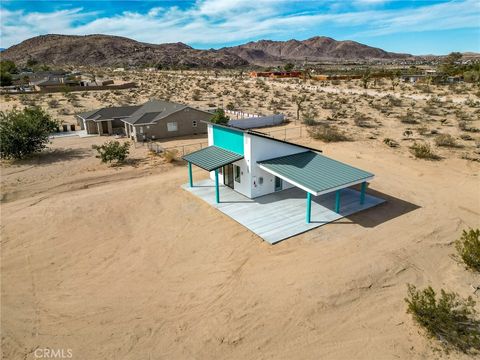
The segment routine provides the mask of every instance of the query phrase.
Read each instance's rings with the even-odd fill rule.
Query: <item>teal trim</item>
[[[212,125],[213,129],[213,145],[238,154],[244,155],[244,135],[242,131],[237,130],[218,126]]]
[[[307,200],[306,217],[306,223],[310,223],[311,221],[311,194],[307,192]]]
[[[219,189],[219,182],[218,169],[215,169],[215,176],[216,198],[216,203],[218,203],[220,202]]]
[[[336,191],[335,206],[335,212],[338,213],[340,212],[340,191],[342,190],[338,190]]]
[[[189,186],[192,187],[193,187],[193,182],[192,167],[192,163],[190,162],[188,162],[188,166],[189,178]]]
[[[362,205],[363,205],[365,201],[365,194],[367,186],[367,184],[366,182],[362,182],[361,185],[360,203]]]

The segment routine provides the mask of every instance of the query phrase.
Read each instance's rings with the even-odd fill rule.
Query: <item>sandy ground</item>
[[[480,285],[480,280],[455,260],[453,242],[464,228],[480,226],[480,164],[451,156],[437,162],[414,160],[404,146],[394,150],[377,141],[361,139],[354,142],[326,144],[304,138],[297,141],[325,150],[325,154],[373,172],[376,176],[369,191],[388,200],[383,205],[271,246],[232,220],[179,188],[187,179],[187,170],[184,164],[167,164],[157,157],[149,156],[145,148],[133,148],[131,163],[118,167],[101,166],[90,146],[107,138],[94,137],[54,139],[51,152],[20,163],[2,164],[2,218],[1,291],[2,351],[5,359],[33,359],[38,348],[71,349],[74,359],[396,359],[468,358],[461,354],[436,351],[438,344],[428,339],[407,313],[404,301],[407,283],[455,291],[463,296],[472,295],[471,285]],[[194,177],[207,177],[204,171],[195,168]]]

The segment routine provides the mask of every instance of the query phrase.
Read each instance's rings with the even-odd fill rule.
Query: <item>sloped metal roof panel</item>
[[[216,146],[208,146],[208,147],[186,155],[181,158],[208,171],[212,171],[226,165],[242,159],[243,155],[238,154],[224,149]]]
[[[360,169],[311,151],[307,151],[299,153],[258,162],[258,165],[264,170],[282,178],[291,183],[315,195],[317,195],[365,181],[373,178],[374,174]]]

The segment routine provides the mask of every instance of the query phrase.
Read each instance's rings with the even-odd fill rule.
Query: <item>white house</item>
[[[182,158],[188,162],[190,186],[194,186],[192,175],[192,164],[200,167],[210,172],[210,176],[216,185],[216,200],[218,204],[221,200],[220,182],[248,198],[255,198],[294,187],[298,187],[306,192],[307,205],[306,210],[306,222],[310,223],[311,201],[311,196],[318,196],[332,192],[336,192],[335,212],[339,212],[341,203],[340,190],[361,183],[360,205],[364,202],[367,182],[373,179],[373,174],[324,156],[319,150],[272,138],[262,133],[250,130],[245,130],[217,124],[208,123],[208,147],[186,155]]]

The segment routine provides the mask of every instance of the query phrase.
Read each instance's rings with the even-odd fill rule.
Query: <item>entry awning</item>
[[[258,162],[260,168],[316,196],[364,182],[373,179],[374,174],[368,172],[354,167],[311,151],[307,151],[301,153],[280,157]]]
[[[186,155],[181,158],[191,163],[208,171],[212,171],[221,167],[242,159],[244,156],[224,149],[216,146],[208,146],[208,147]]]

